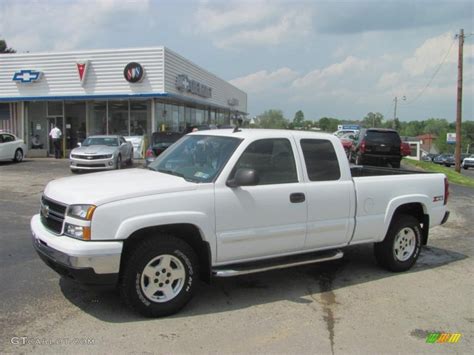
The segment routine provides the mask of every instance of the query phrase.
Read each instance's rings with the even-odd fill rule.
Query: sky
[[[394,117],[394,98],[398,99],[397,116],[401,121],[421,120],[433,117],[454,121],[456,117],[456,98],[458,42],[454,37],[462,27],[465,31],[464,66],[463,120],[474,119],[474,14],[474,2],[458,0],[443,1],[435,0],[389,1],[377,0],[314,1],[244,0],[211,1],[155,0],[0,0],[0,37],[19,52],[42,52],[95,49],[166,46],[247,92],[249,117],[253,117],[269,109],[281,109],[287,118],[292,119],[296,111],[303,110],[306,119],[318,119],[325,116],[349,120],[361,119],[369,112],[381,112],[387,120]]]

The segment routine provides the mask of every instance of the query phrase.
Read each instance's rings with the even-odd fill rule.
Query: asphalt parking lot
[[[329,354],[352,353],[471,353],[473,346],[474,303],[473,246],[474,189],[451,185],[449,207],[452,216],[446,225],[432,229],[428,247],[424,248],[416,266],[407,273],[395,274],[377,268],[370,245],[347,248],[345,257],[340,261],[225,279],[215,279],[212,285],[202,285],[193,301],[179,314],[164,319],[145,319],[131,312],[122,305],[117,293],[112,290],[86,289],[70,281],[61,278],[38,258],[32,247],[28,220],[38,211],[41,192],[48,181],[70,175],[67,160],[35,159],[18,164],[0,163],[0,296],[0,353],[36,352],[45,353],[250,353],[320,353]],[[427,344],[425,340],[430,332],[462,333],[462,337],[457,344]]]

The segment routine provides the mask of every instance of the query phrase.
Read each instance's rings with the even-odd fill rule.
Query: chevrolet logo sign
[[[41,71],[31,70],[21,70],[16,72],[15,72],[12,78],[12,82],[13,81],[24,83],[31,83],[37,81],[41,78],[42,74],[42,72]]]

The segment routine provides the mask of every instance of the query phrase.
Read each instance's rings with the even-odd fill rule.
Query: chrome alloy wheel
[[[396,259],[403,262],[409,259],[413,254],[415,250],[416,246],[416,236],[415,232],[412,228],[406,227],[399,231],[395,238],[393,246],[393,252]]]
[[[182,289],[184,285],[186,275],[183,263],[173,255],[166,254],[164,255],[160,255],[152,259],[144,268],[141,277],[141,289],[146,298],[153,302],[161,303],[170,301],[178,295]]]

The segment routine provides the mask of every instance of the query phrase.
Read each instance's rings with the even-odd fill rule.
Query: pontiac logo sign
[[[137,83],[141,81],[144,77],[144,69],[142,65],[136,62],[130,62],[125,66],[123,74],[124,74],[124,78],[129,82],[132,83]]]
[[[76,62],[76,63],[79,79],[82,86],[84,86],[89,62],[88,60],[80,60]]]
[[[212,98],[212,89],[208,86],[198,82],[199,81],[189,79],[187,75],[182,74],[177,76],[176,81],[176,88],[180,91],[191,93],[205,98]]]
[[[49,206],[47,205],[41,205],[41,215],[42,215],[46,218],[50,217],[49,216]]]
[[[28,70],[22,70],[15,72],[12,78],[12,82],[13,81],[24,83],[31,83],[40,80],[42,73],[41,71],[26,69]]]

